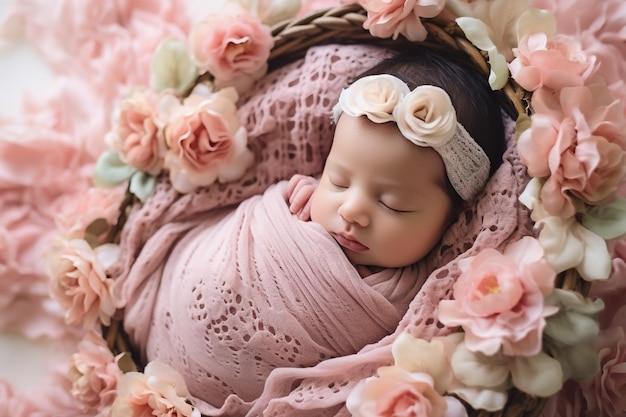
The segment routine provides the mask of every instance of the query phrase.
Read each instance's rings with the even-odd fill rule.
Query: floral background
[[[120,187],[107,192],[89,189],[95,162],[103,154],[116,105],[132,86],[150,84],[152,52],[168,37],[185,38],[195,20],[220,2],[173,1],[121,0],[113,2],[66,0],[50,3],[40,0],[21,0],[0,28],[0,88],[2,100],[0,120],[0,313],[0,415],[68,415],[78,397],[87,406],[109,401],[120,371],[99,338],[71,324],[107,322],[114,308],[107,281],[103,279],[96,304],[68,295],[66,279],[72,278],[73,268],[98,276],[116,250],[104,244],[92,251],[86,239],[67,240],[58,250],[63,254],[50,274],[61,279],[50,289],[41,262],[56,230],[75,238],[96,218],[110,222],[118,214],[105,203],[121,199]],[[447,325],[464,327],[466,348],[458,349],[462,362],[480,363],[484,356],[497,353],[501,346],[471,326],[484,317],[485,304],[473,306],[463,296],[463,286],[497,287],[491,276],[470,275],[495,258],[504,266],[530,265],[524,299],[538,299],[534,331],[522,340],[500,336],[504,355],[529,357],[537,369],[547,362],[537,352],[545,317],[554,316],[545,329],[548,351],[558,358],[564,374],[582,379],[590,371],[579,367],[581,355],[597,355],[601,374],[579,386],[567,383],[560,395],[549,402],[544,415],[578,416],[582,407],[591,415],[624,416],[626,377],[623,307],[619,298],[626,290],[626,240],[610,243],[609,251],[616,257],[599,268],[595,240],[577,220],[583,214],[591,227],[611,236],[613,224],[624,228],[623,205],[609,213],[587,208],[611,201],[624,175],[623,150],[623,109],[605,97],[607,91],[624,101],[626,72],[626,10],[621,0],[606,0],[596,3],[573,0],[535,0],[530,3],[553,12],[560,34],[576,36],[578,45],[542,30],[518,41],[515,61],[498,53],[512,46],[507,36],[508,15],[514,16],[516,10],[480,9],[486,2],[470,2],[469,12],[481,15],[497,45],[487,41],[476,29],[471,38],[472,22],[460,24],[473,42],[488,52],[493,71],[492,86],[499,85],[509,72],[528,90],[535,91],[532,103],[537,112],[530,128],[520,135],[519,151],[534,179],[522,198],[543,230],[537,240],[520,241],[502,254],[485,252],[466,264],[467,282],[460,278],[455,299],[443,301],[439,319]],[[398,368],[424,370],[404,361],[416,349],[433,349],[434,344],[459,347],[458,333],[450,339],[425,344],[401,339],[394,352],[397,368],[383,370],[355,394],[349,408],[357,416],[364,397],[383,392],[388,381],[407,381],[438,401],[436,375],[405,376]],[[565,292],[551,292],[552,270],[546,270],[539,242],[551,266],[559,271],[574,267],[587,280],[614,278],[592,287],[592,298],[601,297],[608,307],[599,316],[599,329],[594,319],[602,308],[598,303],[578,299]],[[591,147],[579,147],[583,159],[551,154],[554,142],[568,149],[555,131],[591,131]],[[534,386],[514,361],[498,357],[497,371],[531,393]],[[416,25],[386,27],[375,19],[367,20],[373,35],[422,37]],[[156,364],[132,382],[117,386],[121,397],[143,386],[152,372],[174,382],[179,377]],[[169,163],[172,182],[183,192],[205,185],[192,176],[178,177],[178,159]],[[153,175],[169,162],[129,153],[125,157]],[[579,161],[597,156],[606,163],[583,178],[570,175],[580,173]],[[607,82],[601,94],[592,96],[584,86],[596,70]],[[574,261],[560,256],[566,244],[576,246]],[[569,336],[581,337],[583,326],[596,339],[571,342]],[[526,29],[545,23],[538,14],[526,22]],[[305,2],[310,9],[343,0]],[[186,416],[193,412],[183,401],[179,407]],[[184,384],[179,384],[178,400],[186,395]],[[0,12],[7,13],[9,0],[2,0]],[[429,1],[397,1],[401,4],[425,4]],[[97,231],[87,229],[91,239],[99,239]],[[555,333],[555,326],[576,331]],[[553,170],[554,157],[564,169]],[[507,312],[501,305],[489,305],[492,309]],[[361,0],[361,4],[375,5],[375,0]],[[224,68],[209,68],[216,76]],[[115,130],[109,144],[116,145]],[[611,138],[609,146],[598,138]],[[215,178],[229,175],[215,171]],[[510,4],[527,6],[522,0]],[[448,392],[463,393],[450,386]],[[557,304],[563,314],[555,315]],[[421,15],[430,13],[428,4]]]

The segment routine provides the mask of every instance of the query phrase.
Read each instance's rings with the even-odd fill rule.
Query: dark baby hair
[[[493,91],[486,80],[479,75],[476,70],[461,62],[458,58],[419,45],[403,49],[394,56],[383,61],[358,77],[379,74],[392,74],[408,84],[411,90],[420,85],[433,85],[444,89],[448,94],[456,110],[458,123],[461,123],[487,155],[491,164],[490,176],[500,166],[506,145],[504,137],[504,125],[502,117],[502,110],[499,104],[498,93]]]

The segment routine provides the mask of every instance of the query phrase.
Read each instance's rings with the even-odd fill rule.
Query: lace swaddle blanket
[[[160,358],[186,376],[188,388],[194,395],[211,403],[221,405],[230,393],[244,400],[252,400],[260,395],[267,375],[276,367],[299,367],[312,366],[327,358],[349,355],[393,332],[420,285],[416,283],[418,267],[390,269],[362,278],[330,235],[318,224],[301,221],[290,213],[285,200],[287,182],[281,182],[262,195],[248,198],[234,210],[220,210],[186,234],[174,247],[165,264],[150,323],[142,313],[125,317],[135,326],[150,329],[147,341],[138,340],[139,345],[146,346],[148,358]]]
[[[318,349],[317,365],[292,353],[310,352],[322,345],[316,340],[316,347],[296,346],[292,335],[281,335],[257,317],[250,323],[251,308],[238,309],[237,301],[245,298],[231,287],[212,284],[207,290],[218,298],[207,299],[205,294],[185,307],[190,327],[206,320],[212,330],[210,343],[201,335],[196,338],[202,346],[192,346],[175,337],[170,310],[173,303],[186,303],[180,295],[182,282],[176,282],[177,275],[161,280],[172,268],[176,259],[188,257],[175,248],[177,243],[200,239],[193,231],[221,222],[233,215],[231,205],[263,192],[272,184],[298,173],[319,175],[332,138],[331,110],[341,90],[351,78],[379,61],[389,53],[370,46],[330,46],[311,47],[305,58],[268,74],[250,95],[241,99],[240,115],[249,131],[249,143],[257,162],[237,184],[216,184],[189,195],[180,196],[163,180],[150,200],[131,214],[122,237],[122,260],[109,272],[115,277],[127,332],[146,360],[167,357],[184,376],[189,386],[198,381],[212,380],[213,388],[198,387],[191,390],[195,403],[204,414],[218,416],[301,416],[348,415],[342,405],[351,387],[361,379],[375,373],[376,368],[391,362],[390,345],[401,330],[426,338],[448,331],[437,326],[436,311],[439,300],[449,298],[458,270],[457,261],[486,247],[501,249],[508,243],[532,232],[528,212],[516,201],[528,178],[513,146],[513,121],[507,124],[509,144],[504,163],[489,182],[479,202],[465,211],[430,255],[421,262],[411,278],[417,292],[397,327],[380,326],[369,341],[360,340],[348,348],[358,350],[363,343],[370,343],[355,353],[328,359],[320,354],[333,355],[329,350]],[[263,322],[261,337],[268,337],[268,356],[256,358],[253,364],[239,363],[228,342],[238,340],[245,345],[243,326]],[[198,374],[212,366],[233,370],[232,376]],[[209,405],[206,400],[222,399],[230,389],[242,392],[242,396],[230,395],[223,404]],[[316,248],[306,246],[297,250],[309,258],[319,257]],[[250,380],[237,388],[228,386],[239,378],[234,374],[238,368],[246,373],[238,381]],[[313,297],[308,301],[321,303],[317,314],[328,314],[323,310],[324,300]],[[271,371],[263,387],[259,378],[275,366],[286,364]],[[211,352],[216,365],[195,362],[209,360],[205,352]],[[264,261],[277,261],[270,252],[263,252]],[[349,346],[334,345],[337,354],[343,354]],[[277,292],[277,299],[293,303],[293,299]],[[352,317],[333,325],[351,326]],[[217,237],[207,242],[225,249]],[[340,331],[340,327],[322,329],[327,334]],[[252,252],[248,246],[236,248],[243,254]],[[326,326],[326,321],[318,317],[314,326]],[[220,308],[224,312],[217,317],[208,317]],[[204,350],[205,357],[197,358],[196,349]],[[270,319],[289,327],[276,316]],[[302,332],[302,323],[292,328]],[[161,335],[151,339],[151,332]],[[268,312],[261,308],[256,314]],[[360,300],[367,306],[370,300]]]

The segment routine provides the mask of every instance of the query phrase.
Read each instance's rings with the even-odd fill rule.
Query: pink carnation
[[[78,346],[78,352],[73,355],[70,360],[70,369],[68,375],[72,383],[71,394],[89,409],[106,410],[112,406],[116,393],[117,385],[122,376],[122,372],[106,343],[98,333],[92,330],[88,332]]]
[[[200,68],[209,72],[217,79],[229,81],[236,77],[252,75],[258,78],[264,74],[267,68],[267,61],[274,43],[269,26],[265,25],[257,18],[241,7],[231,4],[219,13],[210,15],[193,26],[189,38],[191,52]]]
[[[568,86],[581,86],[596,68],[595,57],[586,55],[582,50],[580,43],[573,38],[559,35],[549,38],[542,31],[524,36],[519,42],[518,47],[513,49],[514,54],[516,57],[509,65],[512,77],[524,88],[530,92],[542,87],[554,90],[558,90]]]
[[[112,129],[106,136],[106,140],[110,148],[118,153],[122,161],[136,168],[141,171],[156,175],[162,170],[163,159],[166,149],[161,129],[164,123],[159,120],[157,112],[160,96],[150,90],[136,90],[130,96],[123,100],[120,106],[117,110]]]
[[[534,177],[549,177],[541,192],[542,203],[549,214],[566,218],[573,216],[576,211],[572,196],[576,196],[588,204],[601,205],[610,202],[616,195],[626,173],[626,124],[621,103],[612,98],[606,87],[599,85],[587,87],[566,87],[557,95],[542,87],[533,93],[532,103],[535,113],[532,118],[531,128],[524,131],[519,140],[518,145],[520,156],[528,168],[528,173]]]
[[[15,392],[13,388],[8,381],[0,379],[0,416],[25,417],[32,416],[36,409],[33,399],[31,399]]]
[[[116,309],[113,293],[114,281],[106,276],[105,268],[114,262],[117,257],[119,247],[115,245],[103,245],[93,250],[86,241],[79,239],[61,242],[57,254],[51,257],[49,267],[51,278],[51,291],[66,313],[66,320],[69,324],[82,322],[85,329],[90,328],[100,320],[103,324],[108,325],[111,317]]]
[[[623,327],[613,327],[601,332],[595,341],[595,345],[598,350],[602,370],[595,376],[591,382],[583,385],[583,394],[586,401],[589,415],[600,415],[610,417],[620,417],[626,415],[626,336]]]
[[[372,35],[377,37],[386,38],[393,37],[395,40],[401,34],[411,41],[421,41],[426,38],[427,32],[421,21],[421,17],[430,18],[437,16],[443,9],[445,5],[445,0],[360,0],[359,3],[367,12],[367,18],[363,25],[364,28],[369,30]]]
[[[200,417],[199,411],[191,406],[186,400],[190,395],[182,376],[172,368],[163,363],[153,361],[146,366],[144,373],[130,372],[124,374],[118,386],[118,398],[113,402],[112,414],[118,417],[142,417],[146,416],[165,417]]]
[[[543,298],[553,290],[555,273],[543,258],[543,250],[534,238],[526,237],[509,245],[502,253],[490,248],[485,249],[475,256],[460,261],[461,274],[454,286],[453,293],[454,300],[442,300],[439,305],[439,320],[447,326],[462,326],[466,334],[465,341],[468,349],[474,352],[481,352],[487,355],[494,355],[502,348],[504,355],[517,356],[531,356],[540,353],[542,335],[546,317],[555,313],[558,308],[545,305]]]
[[[604,0],[600,2],[582,2],[578,0],[532,0],[532,6],[551,11],[556,16],[559,33],[570,35],[579,39],[585,52],[596,56],[599,64],[597,73],[603,77],[612,93],[626,102],[626,67],[624,63],[626,59],[626,33],[624,29],[626,25],[626,8],[623,0]]]
[[[347,407],[353,417],[392,417],[396,416],[431,417],[460,416],[466,415],[465,410],[457,400],[450,397],[443,397],[435,390],[432,378],[426,373],[411,373],[401,368],[393,366],[378,369],[378,377],[372,377],[362,381],[350,393],[346,402]]]

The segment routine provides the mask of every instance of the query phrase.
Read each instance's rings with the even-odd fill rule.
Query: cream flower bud
[[[357,79],[349,88],[343,90],[334,111],[334,118],[337,122],[342,111],[351,116],[356,117],[366,115],[372,122],[381,123],[394,120],[392,114],[395,108],[404,96],[410,91],[407,85],[399,79],[391,75],[385,74],[372,76]]]

